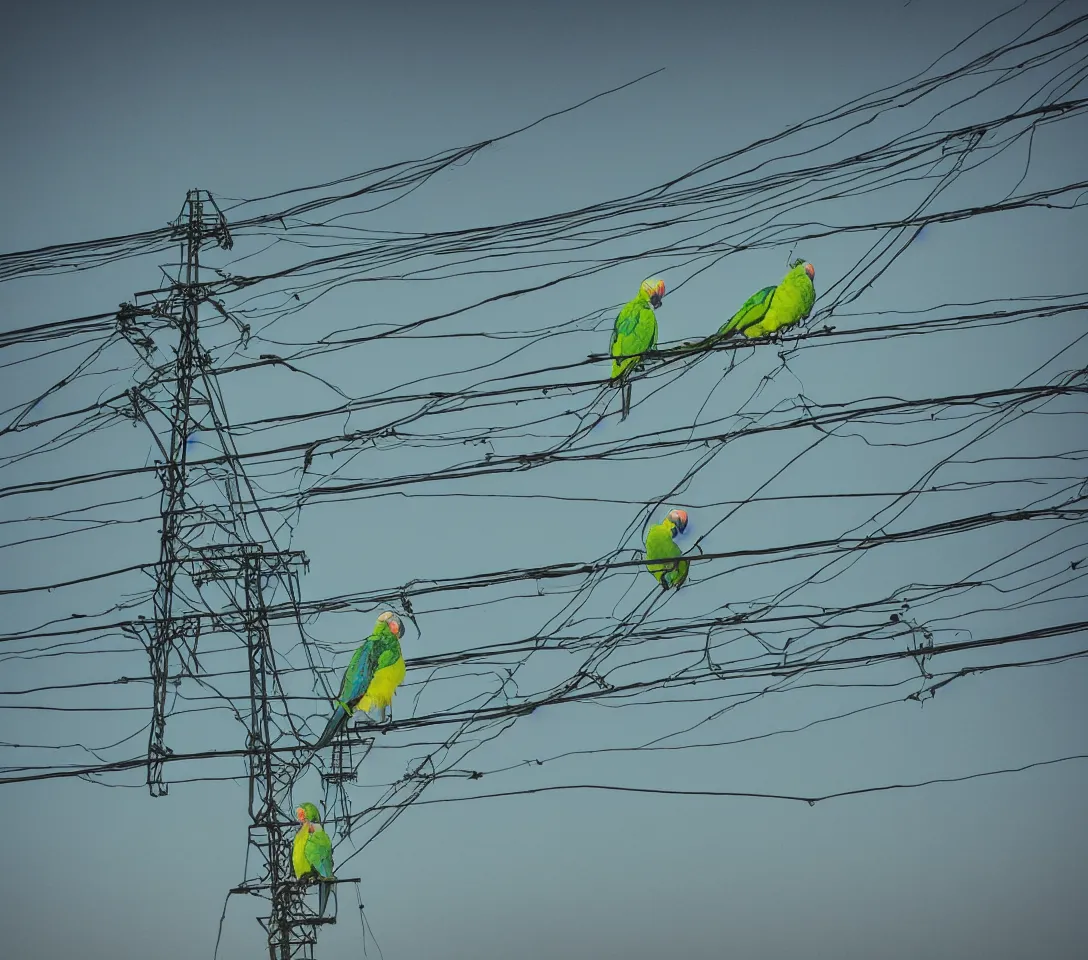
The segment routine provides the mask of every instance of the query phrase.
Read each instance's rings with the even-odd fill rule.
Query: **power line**
[[[1076,171],[1015,169],[1013,189],[956,193],[1040,142],[1037,131],[1084,121],[1088,17],[1055,18],[1059,5],[975,57],[951,52],[924,72],[626,195],[532,219],[426,232],[409,230],[387,211],[497,139],[219,208],[207,193],[190,191],[182,217],[166,228],[0,256],[0,280],[74,271],[164,251],[183,240],[176,281],[136,295],[116,311],[36,324],[31,316],[0,338],[5,364],[45,373],[0,423],[0,498],[9,512],[3,548],[83,555],[32,586],[7,585],[0,660],[21,672],[0,695],[0,716],[85,713],[84,743],[37,743],[50,762],[5,766],[0,783],[77,779],[118,787],[146,767],[151,784],[223,779],[224,764],[244,765],[254,793],[251,821],[257,864],[234,890],[268,898],[267,932],[274,956],[311,954],[315,928],[285,857],[292,787],[308,762],[321,772],[340,867],[419,802],[432,786],[544,767],[518,758],[518,733],[548,710],[634,710],[657,719],[652,742],[630,743],[589,722],[580,728],[580,753],[710,749],[688,736],[732,711],[803,690],[835,689],[836,712],[818,722],[844,722],[894,686],[916,705],[968,674],[1080,663],[1085,583],[1083,448],[1046,427],[1085,415],[1084,291],[951,299],[939,291],[893,310],[874,293],[942,225],[1010,217],[1016,211],[1079,217],[1088,188]],[[594,276],[668,272],[670,320],[752,253],[835,237],[858,248],[827,273],[810,323],[772,340],[683,350],[681,337],[651,354],[635,382],[638,402],[622,430],[606,417],[604,341],[617,304],[571,304]],[[405,575],[376,543],[357,555],[358,576],[304,600],[291,567],[299,521],[323,516],[355,538],[361,501],[394,496],[423,513],[440,501],[490,509],[448,573],[427,549]],[[327,707],[337,662],[357,641],[357,621],[389,605],[418,621],[397,720],[381,732],[361,723],[324,756],[312,757],[308,710]],[[920,343],[935,357],[979,358],[996,342],[1021,349],[1029,336],[1048,350],[1002,377],[977,375],[968,383],[863,389],[851,374]],[[643,580],[641,530],[668,502],[692,509],[698,550],[679,601]],[[225,711],[248,731],[237,748],[168,753],[157,722]],[[519,522],[526,505],[572,535],[561,553],[492,550],[489,532]],[[391,291],[385,311],[339,321],[325,306],[364,282]],[[124,424],[150,440],[150,458],[78,457]],[[109,538],[161,518],[160,559],[130,564],[131,542]],[[453,801],[558,789],[614,790],[608,784],[530,783],[522,790],[450,797]],[[62,662],[80,666],[79,682],[50,684],[35,670]],[[898,465],[895,475],[857,482],[877,454]],[[812,485],[819,457],[838,458],[829,490]],[[167,479],[157,519],[146,506],[151,475]],[[429,283],[444,291],[438,306],[410,299]],[[159,345],[188,329],[190,339],[164,360]],[[773,719],[758,738],[808,729]],[[439,350],[433,363],[412,363],[422,339]],[[140,715],[136,733],[94,727]],[[156,705],[149,730],[140,698],[150,683]],[[815,364],[833,347],[839,367],[821,377]],[[540,321],[523,319],[538,294],[550,307]],[[128,743],[148,732],[151,754],[133,757]],[[599,487],[603,463],[623,481],[612,490]],[[412,759],[386,776],[384,763],[408,748]],[[1011,27],[1011,14],[993,19],[979,38]],[[501,741],[505,755],[490,764],[475,759]],[[259,410],[244,402],[255,382],[265,391]],[[58,606],[42,615],[31,604],[48,593]],[[921,788],[931,780],[854,791]],[[151,671],[133,666],[152,646]],[[868,583],[850,573],[865,558]]]

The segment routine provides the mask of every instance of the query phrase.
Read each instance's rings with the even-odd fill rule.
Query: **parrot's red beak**
[[[814,276],[815,272],[814,266],[810,263],[805,265],[805,272],[811,280],[814,280]]]

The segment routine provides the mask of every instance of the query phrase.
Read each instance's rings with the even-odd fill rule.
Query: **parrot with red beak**
[[[684,533],[688,524],[688,513],[681,509],[674,509],[668,513],[663,522],[651,527],[646,537],[646,550],[647,568],[659,582],[664,590],[680,587],[685,581],[688,574],[689,560],[674,560],[682,555],[682,551],[675,541],[675,537]],[[664,560],[672,562],[651,562]]]

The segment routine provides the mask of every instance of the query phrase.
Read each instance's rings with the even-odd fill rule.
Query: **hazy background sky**
[[[356,227],[424,232],[507,223],[627,196],[918,71],[1010,3],[881,0],[803,4],[640,3],[443,4],[38,4],[7,12],[1,37],[0,253],[156,229],[177,216],[189,187],[209,189],[223,206],[493,137],[661,67],[660,75],[491,147]],[[817,803],[572,791],[412,807],[339,872],[360,877],[367,919],[385,958],[619,957],[1080,957],[1086,944],[1088,762],[1071,762],[1019,774]],[[458,766],[497,773],[436,782],[425,800],[578,782],[809,796],[1018,766],[1085,751],[1086,666],[1081,660],[963,677],[925,703],[905,702],[912,662],[858,670],[852,687],[792,688],[739,705],[676,742],[738,742],[894,699],[900,703],[790,734],[708,749],[600,754],[525,765],[573,749],[641,745],[693,725],[733,701],[682,703],[652,693],[632,704],[544,707]],[[94,785],[78,778],[4,785],[14,861],[5,872],[0,918],[11,957],[210,958],[225,894],[246,876],[246,780],[178,784],[152,801],[138,769]],[[640,542],[644,502],[666,496],[703,451],[658,458],[581,462],[406,491],[420,496],[316,500],[276,536],[308,553],[303,600],[552,563],[589,562]],[[757,349],[723,381],[728,354],[639,382],[631,419],[595,431],[595,444],[752,411],[782,410],[801,393],[816,403],[941,396],[1036,383],[1085,364],[1083,312],[979,332],[803,346],[753,401],[762,377],[779,367],[776,347]],[[886,422],[848,429],[769,480],[818,436],[813,430],[752,437],[731,445],[668,505],[686,506],[707,553],[842,537],[888,501],[780,501],[732,508],[702,505],[754,495],[904,490],[966,440],[933,425]],[[1083,211],[1037,208],[934,226],[834,322],[840,329],[919,319],[883,313],[1024,296],[1083,293]],[[21,588],[158,559],[158,482],[151,473],[90,489],[0,499],[0,587]],[[508,340],[400,338],[330,354],[301,365],[355,397],[450,372],[418,389],[458,389],[505,371],[576,362],[606,349],[614,308],[569,335]],[[426,686],[410,660],[534,636],[567,605],[574,582],[489,588],[414,601],[420,627],[405,638],[409,675],[394,712],[398,719],[456,709],[495,686],[483,666]],[[1015,525],[867,552],[836,581],[809,585],[789,602],[831,607],[873,601],[914,583],[949,583],[1054,531],[1006,569],[1072,549],[1039,575],[1069,566],[1084,538],[1072,523]],[[53,592],[4,596],[0,692],[147,675],[139,644],[113,630],[74,650],[10,636],[56,618],[102,611],[149,584],[137,574]],[[86,751],[45,746],[115,744],[146,723],[151,688],[134,684],[0,697],[3,766],[96,762]],[[275,323],[243,357],[280,352],[362,324],[421,319],[530,282],[518,274],[483,274],[449,280],[348,284]],[[432,471],[495,451],[538,450],[549,427],[528,425],[586,397],[419,422],[409,429],[431,440],[314,460],[339,481]],[[163,282],[166,255],[0,285],[0,332],[105,311]],[[645,275],[682,279],[666,253],[433,324],[426,332],[543,330],[630,299]],[[938,207],[968,207],[1083,178],[1085,123],[1076,117],[1048,127],[1026,141],[957,183]],[[663,342],[711,333],[748,295],[783,276],[793,241],[735,254],[667,297],[659,315]],[[1083,477],[1083,461],[967,463],[940,473],[940,482],[1058,476],[1044,484],[973,489],[919,502],[889,530],[1028,505]],[[33,433],[0,435],[3,486],[152,462],[146,427],[121,423],[36,459],[10,459],[34,445]],[[653,615],[681,635],[683,618],[755,602],[812,576],[811,560],[754,567],[720,561],[693,566],[692,583]],[[1009,610],[998,592],[943,601],[930,614],[937,642],[982,638],[1086,618],[1075,583],[1060,604]],[[223,386],[233,424],[342,402],[331,389],[281,369],[261,368]],[[1027,457],[1083,447],[1083,420],[1046,416],[1015,422],[972,449],[972,457]],[[448,730],[391,731],[361,769],[357,813]],[[924,196],[925,184],[852,197],[785,219],[841,225],[900,219]],[[627,569],[598,585],[565,636],[625,615],[654,592],[647,576]],[[229,711],[171,717],[166,742],[177,751],[242,748],[245,731]],[[35,397],[90,352],[83,347],[0,370],[3,410]],[[844,232],[795,246],[816,268],[817,303],[878,237]],[[263,272],[331,251],[271,245],[272,229],[204,258],[235,273]],[[137,358],[122,341],[79,383],[49,399],[67,410],[128,388]],[[307,626],[336,677],[381,607],[321,616]],[[130,495],[146,499],[95,515],[138,521],[25,544],[65,524],[14,522]],[[231,897],[218,955],[229,959],[267,955],[253,900]],[[384,418],[383,410],[239,440],[255,450],[364,429]],[[322,930],[316,956],[359,955],[364,944],[351,887],[341,886],[339,924]],[[876,147],[934,112],[922,104],[885,114],[849,142]],[[1073,636],[960,659],[941,668],[1056,655],[1079,649]],[[563,680],[577,658],[558,653],[517,675],[522,697]],[[957,59],[1009,40],[1053,4],[1029,3]],[[240,776],[239,760],[171,765],[166,779]],[[491,448],[438,444],[446,431],[511,427]],[[983,115],[1014,111],[1040,80],[985,100]],[[681,690],[675,700],[755,692],[758,681]],[[465,493],[599,497],[607,503],[466,497]],[[286,663],[303,664],[289,623],[273,635]],[[259,481],[273,495],[308,483],[295,456],[292,477]],[[325,707],[301,678],[295,690],[317,729]],[[322,801],[319,775],[310,770],[293,799]],[[756,641],[741,637],[715,659],[756,657]],[[480,374],[456,373],[525,345],[524,353]],[[616,241],[602,257],[669,240]],[[140,756],[144,732],[107,756]],[[1055,25],[1088,10],[1070,1],[1053,14]],[[217,670],[245,668],[236,650],[213,661]],[[235,675],[219,691],[243,698],[246,678]],[[227,363],[231,328],[214,333]]]

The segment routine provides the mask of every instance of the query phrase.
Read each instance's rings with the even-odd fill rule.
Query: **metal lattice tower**
[[[196,584],[220,580],[235,597],[242,614],[249,662],[250,704],[246,750],[249,769],[249,842],[263,868],[260,876],[231,891],[266,896],[271,902],[270,915],[258,919],[267,932],[270,960],[311,960],[318,925],[336,923],[335,913],[320,918],[307,902],[307,888],[294,879],[291,857],[293,837],[298,825],[291,816],[291,793],[299,766],[282,747],[297,740],[291,732],[278,726],[282,715],[273,711],[273,703],[283,695],[275,690],[275,667],[263,584],[270,579],[296,578],[298,566],[306,567],[306,555],[296,551],[266,552],[259,543],[198,548],[201,569],[192,576]],[[335,883],[356,881],[339,879]]]
[[[293,783],[310,756],[296,747],[301,739],[279,685],[269,627],[267,584],[289,582],[296,597],[299,566],[306,567],[305,554],[255,542],[246,525],[242,466],[229,454],[224,432],[228,419],[215,389],[212,358],[199,342],[199,305],[209,303],[222,317],[235,322],[244,341],[249,334],[200,281],[200,249],[210,241],[227,250],[234,246],[225,219],[210,195],[200,190],[189,190],[181,216],[172,224],[183,247],[178,277],[165,288],[136,294],[137,305],[123,303],[117,317],[118,330],[146,357],[151,375],[129,391],[131,417],[149,428],[162,457],[157,463],[162,486],[160,556],[157,570],[153,620],[147,623],[146,640],[154,686],[152,729],[149,739],[147,781],[152,797],[165,796],[164,763],[171,752],[164,741],[168,689],[184,673],[199,679],[197,647],[203,615],[187,596],[189,587],[206,602],[200,589],[212,582],[227,595],[226,609],[212,615],[212,626],[243,638],[249,666],[250,707],[247,721],[246,758],[249,783],[249,845],[257,854],[258,873],[231,892],[259,895],[271,902],[269,915],[258,919],[266,931],[270,960],[312,960],[318,926],[336,922],[335,896],[323,917],[308,904],[309,884],[294,879],[291,844],[298,825],[291,815]],[[219,434],[225,457],[212,457],[207,464],[189,463],[190,438],[196,430]],[[178,340],[172,361],[155,366],[150,360],[157,346],[146,328],[177,330]],[[342,771],[351,763],[351,746],[338,742],[333,764],[346,817],[342,783],[355,777]],[[198,487],[210,483],[227,502],[214,505],[201,501]],[[169,391],[169,403],[156,403],[155,393]],[[158,432],[152,422],[153,415],[167,422]],[[180,672],[172,681],[170,670],[175,657]],[[140,298],[152,298],[148,306],[139,306]],[[359,882],[341,878],[333,883]]]
[[[176,580],[186,545],[188,518],[185,506],[188,475],[187,451],[193,428],[194,381],[199,366],[208,364],[201,351],[198,336],[199,304],[209,296],[199,282],[201,245],[212,239],[226,250],[234,246],[225,221],[211,197],[201,190],[189,190],[182,212],[172,225],[183,246],[178,278],[166,291],[150,291],[151,295],[165,292],[167,297],[148,310],[123,304],[118,319],[122,332],[132,331],[134,316],[143,315],[162,320],[179,331],[174,363],[156,369],[150,381],[130,391],[135,415],[149,425],[163,458],[158,469],[162,486],[160,509],[162,521],[154,603],[154,619],[147,644],[153,688],[153,713],[148,748],[147,783],[152,796],[165,796],[169,790],[163,779],[163,761],[171,753],[165,745],[166,702],[171,653],[184,648],[195,659],[196,626],[193,620],[175,615]],[[164,445],[148,419],[148,409],[155,409],[144,391],[169,377],[173,382],[173,396],[169,417],[169,435]],[[153,349],[155,345],[144,337],[143,349]]]

